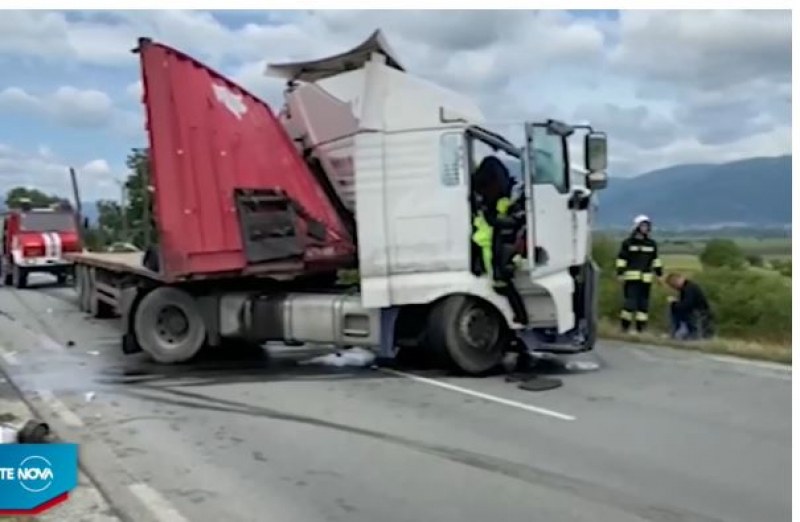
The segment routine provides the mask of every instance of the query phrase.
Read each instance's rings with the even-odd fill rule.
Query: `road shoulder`
[[[36,520],[40,522],[76,521],[85,522],[118,522],[120,519],[94,484],[84,473],[80,471],[78,487],[70,493],[70,499],[65,503],[57,506],[33,519],[26,518],[23,520]],[[0,413],[4,418],[14,423],[36,417],[9,380],[4,372],[0,371]]]

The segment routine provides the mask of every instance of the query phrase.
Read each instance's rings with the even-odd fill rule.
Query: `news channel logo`
[[[33,513],[45,506],[50,507],[67,499],[67,494],[77,486],[78,470],[78,457],[77,444],[0,444],[0,517],[5,512],[23,513],[27,511]]]

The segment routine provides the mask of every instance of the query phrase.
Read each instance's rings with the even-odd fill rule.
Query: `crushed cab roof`
[[[386,56],[388,65],[401,71],[405,70],[380,29],[379,29],[363,42],[347,52],[316,60],[278,64],[268,64],[265,75],[297,81],[313,82],[351,70],[359,69],[367,62],[372,54],[377,53]]]

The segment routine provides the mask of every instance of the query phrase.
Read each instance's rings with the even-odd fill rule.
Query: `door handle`
[[[586,210],[589,206],[591,199],[591,193],[587,191],[577,189],[572,192],[568,201],[568,208],[571,210]]]

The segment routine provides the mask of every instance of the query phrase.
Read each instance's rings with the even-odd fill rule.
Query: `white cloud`
[[[96,159],[88,162],[78,169],[82,174],[92,176],[107,176],[111,174],[111,167],[105,159]]]
[[[82,90],[69,86],[63,86],[50,93],[40,96],[34,95],[19,87],[8,87],[0,92],[0,109],[38,114],[55,120],[67,126],[80,127],[96,127],[103,126],[109,123],[113,115],[113,103],[111,99],[106,93],[96,90]]]
[[[642,79],[665,83],[673,87],[684,86],[694,89],[709,90],[728,88],[733,84],[747,84],[755,78],[767,78],[776,83],[791,81],[791,11],[676,11],[639,10],[622,12],[620,19],[619,32],[621,42],[611,55],[611,62],[627,73]]]
[[[137,102],[141,101],[144,90],[143,83],[141,80],[138,80],[128,85],[125,89],[126,94],[132,99]]]
[[[55,156],[48,146],[40,145],[36,151],[19,150],[8,145],[0,144],[0,185],[7,190],[17,186],[34,187],[47,193],[63,195],[72,194],[69,176],[69,164],[61,158]],[[105,159],[93,159],[76,168],[82,199],[91,200],[105,197],[114,190],[113,171]]]
[[[552,11],[338,11],[295,11],[254,18],[252,22],[231,29],[207,11],[112,11],[101,14],[87,13],[77,20],[60,13],[37,11],[6,12],[0,19],[0,54],[58,60],[62,62],[117,66],[136,71],[135,56],[129,52],[139,36],[150,36],[209,63],[273,105],[281,103],[282,82],[262,76],[265,63],[321,57],[347,50],[380,26],[409,71],[477,97],[491,119],[502,121],[554,117],[591,122],[607,129],[614,158],[612,173],[633,174],[671,163],[712,160],[732,156],[789,152],[791,92],[791,11],[623,11],[618,19],[581,16]],[[40,96],[23,86],[8,88],[0,93],[0,105],[39,111],[65,124],[91,126],[111,125],[123,138],[143,142],[143,112],[113,110],[103,92],[58,92]],[[123,88],[129,100],[141,98],[141,81]]]

